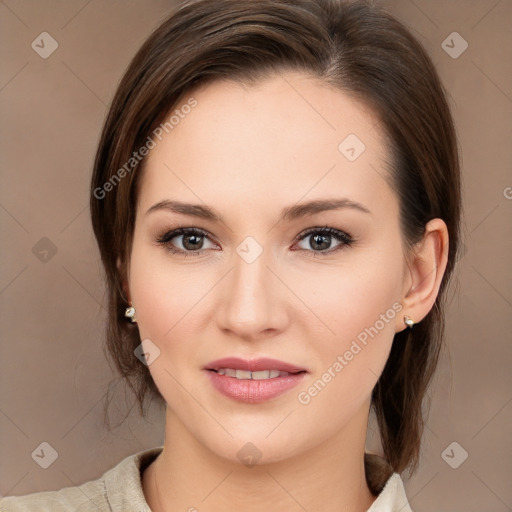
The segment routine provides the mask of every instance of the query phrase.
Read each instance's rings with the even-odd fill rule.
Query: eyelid
[[[167,238],[169,240],[177,236],[188,234],[195,234],[206,237],[211,240],[213,236],[209,232],[205,230],[200,228],[190,227],[180,227],[172,229],[166,230],[162,235],[157,237],[158,241],[164,242]]]
[[[353,238],[348,232],[325,225],[323,226],[319,226],[308,228],[302,232],[298,236],[297,234],[296,240],[301,240],[314,233],[326,233],[329,235],[338,237],[344,239],[347,243],[355,241]]]

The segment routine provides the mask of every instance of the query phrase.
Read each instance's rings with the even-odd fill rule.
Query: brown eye
[[[330,254],[345,247],[349,247],[353,244],[354,240],[350,235],[345,232],[332,228],[326,226],[322,228],[309,228],[306,232],[299,235],[298,240],[307,242],[300,249],[320,254],[321,255],[325,255]],[[338,243],[332,249],[332,243],[337,241]]]
[[[209,240],[209,235],[205,232],[196,228],[181,228],[167,232],[156,240],[158,244],[163,246],[173,253],[187,255],[196,255],[200,253],[202,249],[205,249],[205,240]]]

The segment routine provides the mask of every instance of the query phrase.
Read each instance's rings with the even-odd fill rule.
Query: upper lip
[[[217,371],[221,368],[235,369],[249,371],[276,370],[291,373],[306,372],[306,369],[295,365],[271,358],[262,358],[247,360],[236,357],[228,357],[209,362],[205,367],[206,370],[213,370]]]

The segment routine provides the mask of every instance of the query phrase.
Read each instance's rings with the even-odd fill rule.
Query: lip
[[[260,358],[252,360],[246,360],[235,357],[228,357],[213,361],[207,364],[204,369],[209,370],[217,370],[220,368],[229,368],[249,371],[276,370],[290,373],[307,372],[307,369],[278,360],[269,358]]]
[[[234,357],[229,357],[210,362],[204,369],[213,387],[223,395],[236,401],[248,403],[261,403],[281,395],[298,385],[308,373],[304,368],[274,359],[266,358],[261,358],[253,360],[246,360]],[[277,377],[263,380],[241,379],[219,374],[215,371],[221,368],[228,368],[249,371],[276,370],[290,373],[290,375]]]

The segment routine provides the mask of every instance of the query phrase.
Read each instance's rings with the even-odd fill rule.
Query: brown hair
[[[460,195],[459,163],[455,131],[443,88],[432,62],[421,45],[401,23],[381,8],[364,1],[343,2],[335,0],[200,0],[185,3],[153,32],[134,57],[119,85],[106,120],[95,160],[90,203],[93,226],[106,274],[109,316],[106,337],[106,347],[120,373],[136,395],[142,415],[146,395],[163,400],[147,369],[133,354],[140,341],[138,329],[123,316],[127,304],[121,290],[131,249],[137,197],[137,182],[144,160],[126,165],[179,100],[196,86],[217,79],[230,79],[250,82],[285,69],[299,70],[319,78],[369,105],[378,117],[389,142],[393,160],[389,170],[389,179],[399,198],[402,233],[408,247],[421,239],[426,223],[433,218],[442,218],[447,225],[450,239],[448,262],[436,302],[429,314],[415,327],[396,334],[387,363],[372,393],[372,403],[379,426],[385,455],[394,472],[416,469],[424,423],[422,403],[436,366],[444,332],[444,295],[456,258],[459,240]],[[118,258],[123,263],[120,271],[116,265]]]

